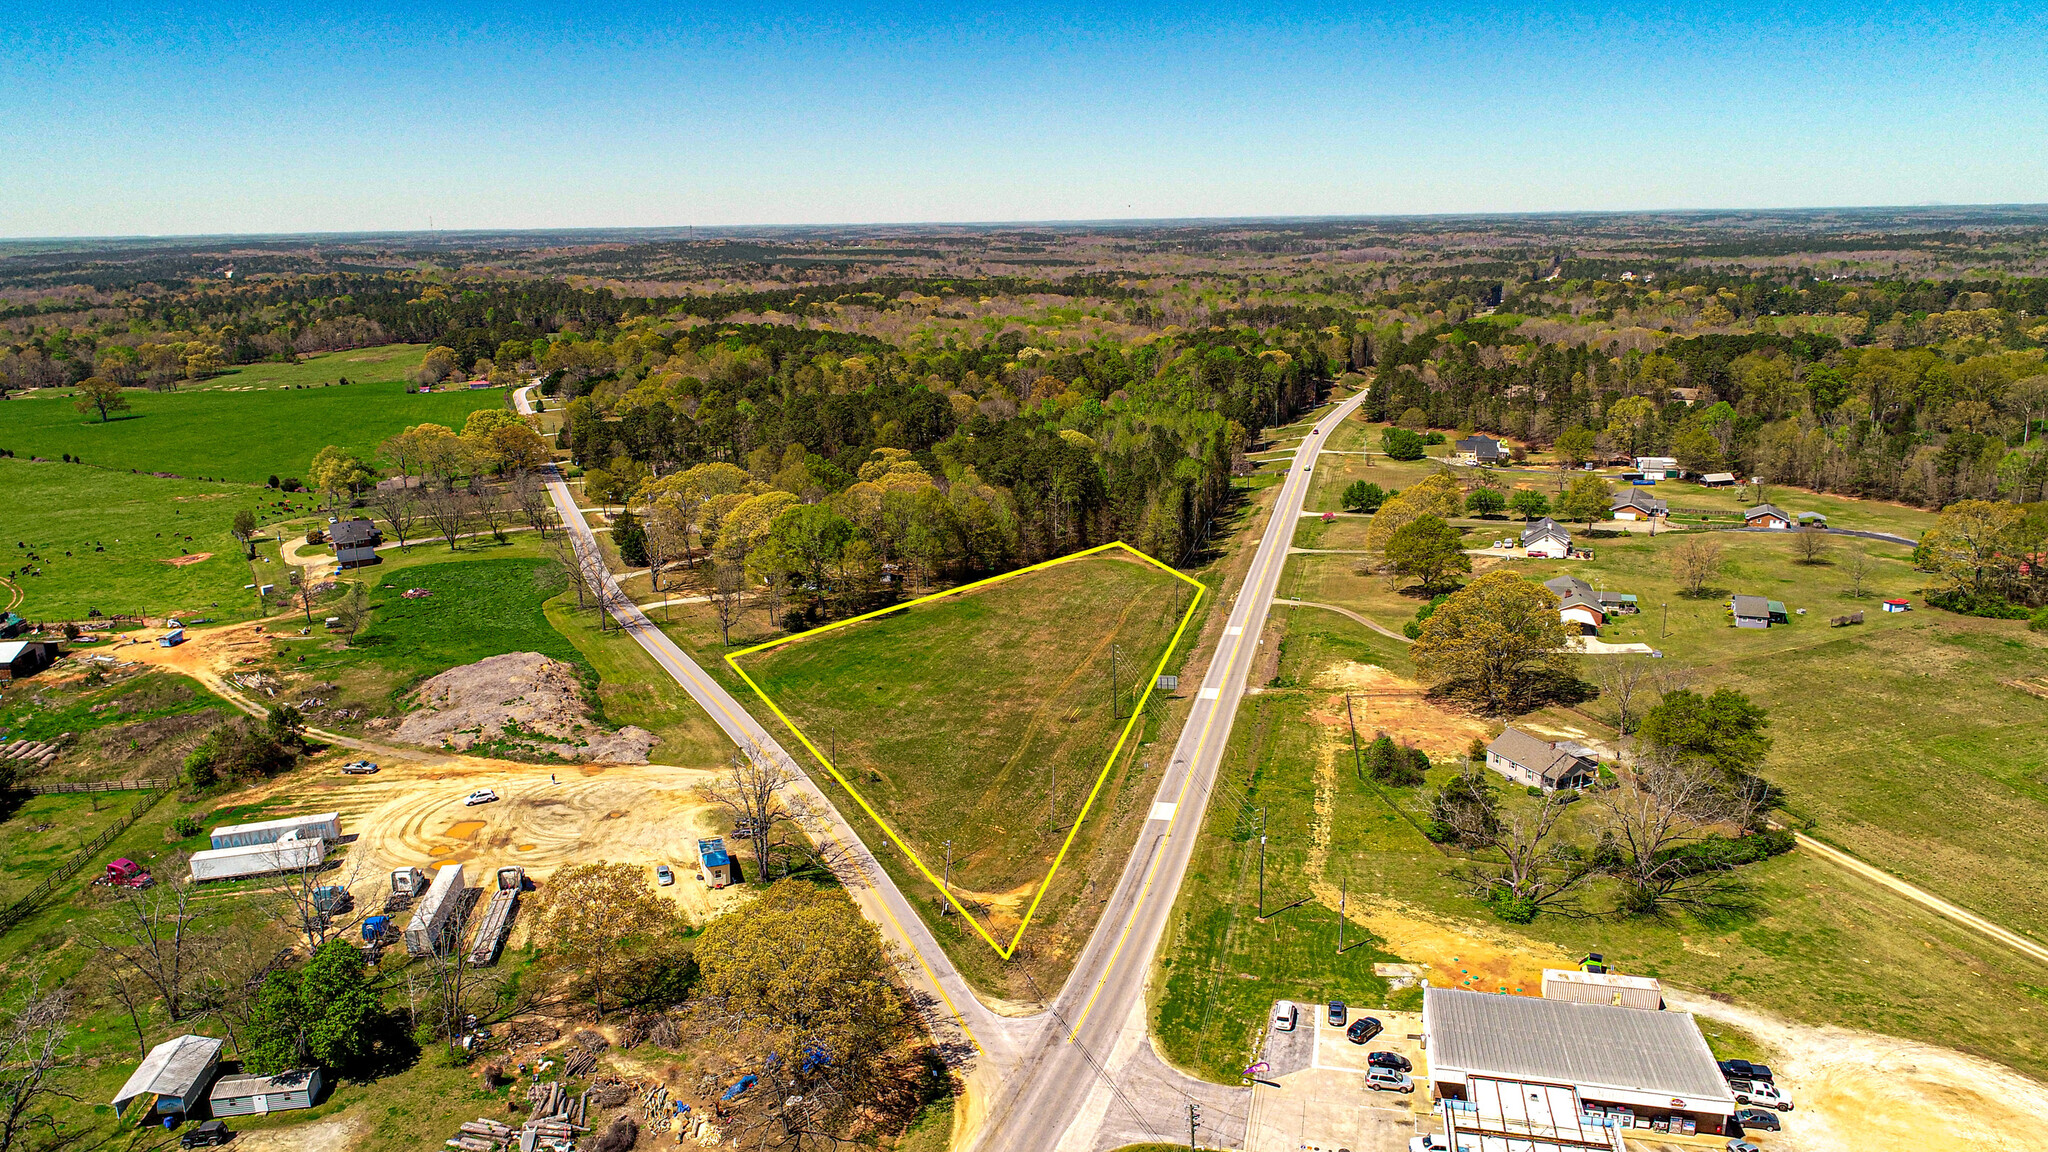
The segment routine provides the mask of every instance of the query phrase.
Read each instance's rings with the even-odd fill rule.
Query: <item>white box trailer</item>
[[[466,896],[462,864],[448,864],[440,867],[431,885],[419,905],[404,934],[407,951],[414,956],[436,955],[448,942],[448,922]]]
[[[321,838],[292,833],[272,842],[196,851],[189,860],[190,879],[196,881],[230,879],[317,867],[324,859],[326,843]]]
[[[276,842],[287,834],[295,832],[302,838],[315,837],[332,842],[341,840],[338,811],[320,814],[295,816],[254,823],[222,826],[214,829],[210,835],[210,848],[221,849]]]

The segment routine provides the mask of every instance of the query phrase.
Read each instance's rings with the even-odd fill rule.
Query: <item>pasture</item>
[[[1073,923],[1065,915],[1089,871],[1092,848],[1139,802],[1136,781],[1153,768],[1138,749],[1150,716],[1118,758],[1085,821],[1081,817],[1113,747],[1187,607],[1189,588],[1153,566],[1106,553],[1029,573],[966,593],[740,657],[741,666],[829,758],[934,873],[943,873],[950,850],[952,890],[996,939],[1008,945],[1066,838],[1080,820],[1073,847],[1025,938],[1032,958],[1068,963],[1092,926],[1092,907]],[[981,981],[1014,979],[994,967],[995,952],[954,915],[941,915],[941,894],[861,816],[859,806],[821,772],[817,778],[878,851],[967,972]],[[1111,710],[1111,663],[1115,661],[1117,702]],[[1002,989],[1002,995],[1031,995],[1022,987]]]
[[[1382,790],[1353,772],[1337,669],[1371,665],[1409,676],[1406,648],[1330,612],[1284,607],[1275,610],[1284,650],[1269,691],[1244,700],[1156,971],[1152,1021],[1163,1054],[1210,1078],[1235,1084],[1271,998],[1347,998],[1355,1011],[1384,1003],[1399,1008],[1413,992],[1384,992],[1370,965],[1389,956],[1421,965],[1433,983],[1514,991],[1539,970],[1599,950],[1622,971],[1652,976],[1809,1022],[1865,1028],[1963,1049],[2041,1076],[2048,1065],[2048,971],[1798,850],[1743,870],[1754,892],[1749,907],[1708,920],[1681,914],[1662,920],[1546,915],[1525,926],[1503,925],[1467,894],[1456,875],[1465,864],[1430,844],[1408,820],[1453,767],[1441,765],[1422,788]],[[1824,694],[1852,684],[1856,670],[1807,691],[1795,713],[1784,697],[1770,699],[1779,743],[1770,774],[1785,777]],[[1256,918],[1258,828],[1266,831],[1266,923]],[[1814,767],[1812,775],[1845,774],[1844,790],[1860,789],[1871,777],[1834,762]],[[2013,851],[1973,830],[1949,841],[1989,853]],[[1346,953],[1338,955],[1337,906],[1347,903]],[[1783,674],[1781,693],[1815,670],[1811,664]],[[1935,838],[1939,806],[1913,835]],[[1584,910],[1602,914],[1609,900],[1596,888]],[[1899,793],[1880,788],[1868,806],[1899,802]],[[1954,786],[1947,775],[1925,781],[1927,793]],[[1830,818],[1820,831],[1839,839],[1843,827]],[[1706,668],[1702,685],[1724,682],[1718,670]],[[1931,868],[1955,863],[1937,848]],[[1997,919],[2004,907],[1978,905]]]
[[[352,384],[403,382],[418,368],[430,346],[424,345],[395,344],[302,356],[298,363],[265,362],[236,366],[204,381],[184,386],[187,391],[218,390],[240,391],[324,386],[346,379]]]
[[[91,607],[109,614],[165,615],[174,612],[195,612],[218,619],[240,618],[256,611],[254,594],[241,590],[260,570],[265,581],[283,582],[273,545],[258,548],[271,559],[252,566],[228,530],[237,510],[258,510],[272,495],[256,488],[115,472],[89,466],[0,458],[0,489],[8,493],[5,538],[0,540],[0,579],[21,589],[22,603],[16,610],[33,620],[83,618]],[[0,405],[0,417],[19,404]],[[0,605],[10,595],[0,586]],[[169,561],[205,556],[175,565]]]
[[[393,378],[384,382],[243,391],[220,389],[160,393],[131,389],[123,393],[132,409],[101,423],[97,413],[81,414],[73,406],[69,389],[40,390],[0,403],[0,446],[25,457],[56,459],[70,453],[96,466],[117,471],[159,472],[261,485],[271,476],[304,478],[313,456],[328,444],[346,448],[372,461],[381,441],[413,425],[430,422],[459,429],[472,411],[503,407],[506,397],[502,388],[407,394],[402,383]]]

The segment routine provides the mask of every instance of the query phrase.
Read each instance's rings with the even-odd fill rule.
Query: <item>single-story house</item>
[[[1482,434],[1457,441],[1455,445],[1457,458],[1470,463],[1494,463],[1508,459],[1508,452],[1504,443]]]
[[[340,567],[355,567],[378,561],[375,550],[382,541],[381,532],[371,520],[359,517],[346,520],[333,520],[327,534],[335,550]]]
[[[222,1076],[209,1093],[210,1114],[216,1118],[231,1116],[260,1115],[276,1111],[310,1108],[318,1097],[322,1084],[319,1069],[292,1070],[273,1076],[240,1075]]]
[[[1642,521],[1668,515],[1668,502],[1653,497],[1639,489],[1632,488],[1615,497],[1611,506],[1612,517],[1618,520]]]
[[[1426,1076],[1440,1103],[1450,1147],[1618,1148],[1609,1128],[1648,1127],[1657,1119],[1691,1125],[1698,1134],[1725,1135],[1737,1105],[1712,1053],[1690,1014],[1428,986],[1424,991],[1423,1032],[1429,1057]]]
[[[1734,474],[1727,472],[1717,472],[1703,475],[1698,482],[1704,486],[1711,487],[1725,487],[1732,486],[1737,482]]]
[[[1730,600],[1736,626],[1746,628],[1768,628],[1772,622],[1770,603],[1766,598],[1752,595],[1736,595]]]
[[[59,646],[56,642],[12,640],[0,643],[0,681],[23,679],[36,674],[49,666],[59,654]]]
[[[139,1097],[152,1096],[151,1111],[161,1114],[189,1114],[204,1107],[207,1089],[217,1072],[223,1040],[188,1033],[153,1047],[111,1102],[118,1116]]]
[[[1637,595],[1596,589],[1585,581],[1571,574],[1563,574],[1544,582],[1546,587],[1561,598],[1576,594],[1597,604],[1607,614],[1632,614],[1639,611],[1639,604]]]
[[[1797,524],[1802,527],[1810,527],[1826,528],[1828,524],[1827,518],[1824,514],[1808,511],[1794,513]]]
[[[1560,606],[1560,618],[1565,624],[1578,626],[1584,634],[1596,634],[1607,622],[1607,613],[1597,602],[1576,593],[1569,593],[1562,598]]]
[[[1546,793],[1565,788],[1589,787],[1597,778],[1597,760],[1587,748],[1571,742],[1554,743],[1510,726],[1486,748],[1486,762],[1488,768],[1517,783],[1541,788]]]
[[[1792,518],[1786,513],[1772,504],[1764,503],[1750,508],[1745,514],[1746,525],[1751,528],[1788,529],[1793,526]]]
[[[1680,467],[1675,458],[1663,457],[1637,457],[1634,462],[1635,470],[1643,475],[1643,479],[1660,480],[1676,477],[1680,474]]]
[[[1887,613],[1900,613],[1912,610],[1909,601],[1900,599],[1888,599],[1883,602],[1882,609]]]
[[[1548,516],[1526,527],[1521,536],[1521,544],[1528,556],[1534,558],[1561,558],[1567,555],[1571,547],[1569,532]]]

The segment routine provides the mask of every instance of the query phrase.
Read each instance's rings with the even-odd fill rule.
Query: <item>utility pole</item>
[[[1048,831],[1056,831],[1057,825],[1056,817],[1057,803],[1057,765],[1055,761],[1051,768],[1052,776],[1048,810]]]
[[[1668,602],[1659,604],[1662,611],[1662,623],[1660,627],[1660,640],[1664,639],[1668,634]]]
[[[1360,779],[1363,779],[1362,759],[1353,710],[1351,694],[1347,693],[1345,697],[1347,709],[1347,719],[1350,725],[1351,741],[1353,745],[1355,770]]]
[[[942,889],[948,898],[941,906],[940,912],[942,916],[949,914],[951,905],[950,894],[950,864],[952,852],[953,841],[950,839],[944,842],[946,850],[946,857]]]
[[[1264,909],[1265,869],[1267,837],[1265,833],[1266,825],[1266,809],[1263,805],[1260,809],[1260,855],[1259,864],[1258,917],[1262,922],[1265,917]]]
[[[1343,883],[1340,889],[1339,928],[1339,940],[1337,950],[1337,954],[1341,955],[1345,949],[1345,943],[1346,907],[1348,899],[1348,877]]]

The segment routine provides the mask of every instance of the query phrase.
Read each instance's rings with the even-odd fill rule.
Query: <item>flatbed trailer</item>
[[[518,898],[524,886],[523,867],[500,868],[497,874],[497,886],[483,915],[467,959],[470,966],[486,966],[495,962],[507,936]]]

